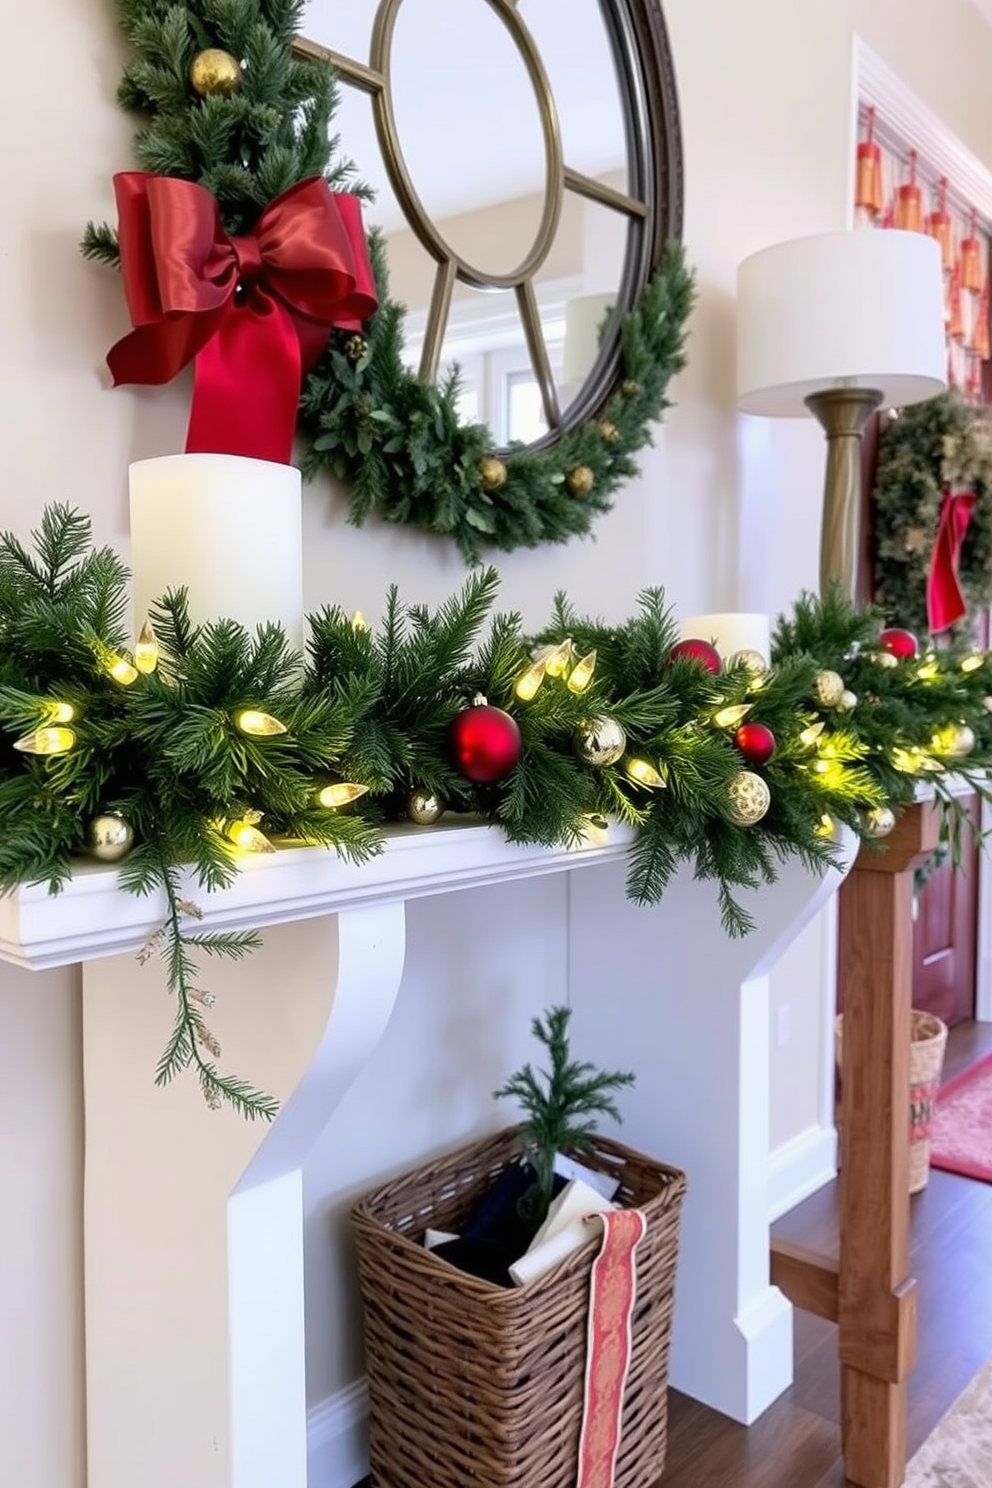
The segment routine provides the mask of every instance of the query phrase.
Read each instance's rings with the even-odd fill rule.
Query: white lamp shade
[[[805,416],[805,399],[812,394],[843,386],[878,390],[886,406],[901,407],[936,395],[947,385],[942,262],[937,240],[915,232],[868,229],[807,237],[776,245],[747,258],[738,268],[738,403],[744,412],[773,417]]]

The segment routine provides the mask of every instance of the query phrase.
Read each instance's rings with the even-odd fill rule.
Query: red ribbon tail
[[[945,492],[927,583],[927,608],[929,628],[934,635],[948,629],[966,616],[967,606],[959,578],[961,552],[976,499],[975,492]]]
[[[216,333],[196,356],[193,398],[186,444],[187,452],[233,454],[287,465],[291,460],[302,371],[300,343],[291,314],[273,297],[255,293],[247,303],[232,306]]]

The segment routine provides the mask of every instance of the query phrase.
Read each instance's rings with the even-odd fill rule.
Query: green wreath
[[[403,307],[390,299],[382,239],[373,232],[370,239],[380,307],[359,336],[335,333],[302,390],[299,426],[306,442],[301,466],[308,477],[326,470],[351,483],[350,521],[359,526],[373,514],[452,539],[470,563],[487,547],[506,551],[585,535],[621,483],[638,472],[632,455],[651,442],[652,426],[665,413],[670,380],[684,365],[686,326],[695,295],[680,245],[668,244],[637,308],[624,319],[620,368],[615,391],[593,418],[544,450],[520,446],[498,451],[486,426],[459,421],[456,377],[436,385],[408,372],[402,361]],[[227,233],[245,234],[271,200],[299,182],[322,174],[332,189],[365,192],[329,134],[337,103],[336,78],[328,62],[294,55],[301,0],[186,0],[116,0],[131,51],[118,94],[122,107],[143,117],[134,147],[139,166],[149,172],[197,182],[216,196]],[[117,235],[109,225],[88,226],[82,242],[84,255],[113,264],[119,260]],[[206,56],[222,63],[199,82],[196,65]]]
[[[875,540],[875,589],[877,602],[892,621],[924,634],[928,629],[926,598],[927,583],[945,489],[951,484],[967,486],[978,496],[961,550],[959,580],[970,613],[986,607],[992,597],[992,425],[985,411],[967,405],[956,391],[949,392],[907,409],[883,424],[873,497]]]

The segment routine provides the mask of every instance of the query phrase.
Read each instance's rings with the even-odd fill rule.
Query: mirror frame
[[[566,169],[563,187],[622,211],[624,201],[643,201],[647,211],[630,216],[624,265],[613,312],[600,351],[575,398],[561,411],[539,322],[532,277],[525,277],[516,295],[532,368],[541,389],[549,431],[523,448],[533,451],[550,450],[567,434],[596,416],[617,386],[621,368],[621,328],[623,317],[636,308],[669,243],[681,241],[684,210],[684,162],[675,68],[660,0],[598,0],[612,50],[620,89],[628,163],[628,193],[616,193]],[[456,277],[481,289],[505,287],[501,279],[484,280],[451,250],[445,262],[439,252],[440,236],[417,197],[402,160],[388,96],[388,70],[366,65],[302,36],[293,45],[298,57],[330,64],[343,82],[371,95],[381,154],[409,224],[438,266],[428,323],[435,333],[426,337],[421,375],[432,381],[439,357],[451,295]],[[518,28],[514,0],[487,0],[513,30]],[[377,13],[394,19],[402,0],[386,0]],[[546,215],[551,193],[546,182]],[[534,78],[530,57],[523,57]]]

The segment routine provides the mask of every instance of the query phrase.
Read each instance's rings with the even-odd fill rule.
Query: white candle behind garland
[[[166,589],[187,588],[191,617],[197,623],[223,618],[236,620],[251,630],[264,622],[280,622],[292,647],[302,648],[303,610],[301,479],[298,469],[285,465],[228,455],[192,454],[161,457],[131,464],[129,473],[134,613],[138,624]]]
[[[707,641],[714,645],[724,663],[739,652],[757,652],[767,664],[770,651],[770,617],[766,614],[750,612],[730,612],[693,616],[679,622],[681,639],[698,639]]]

